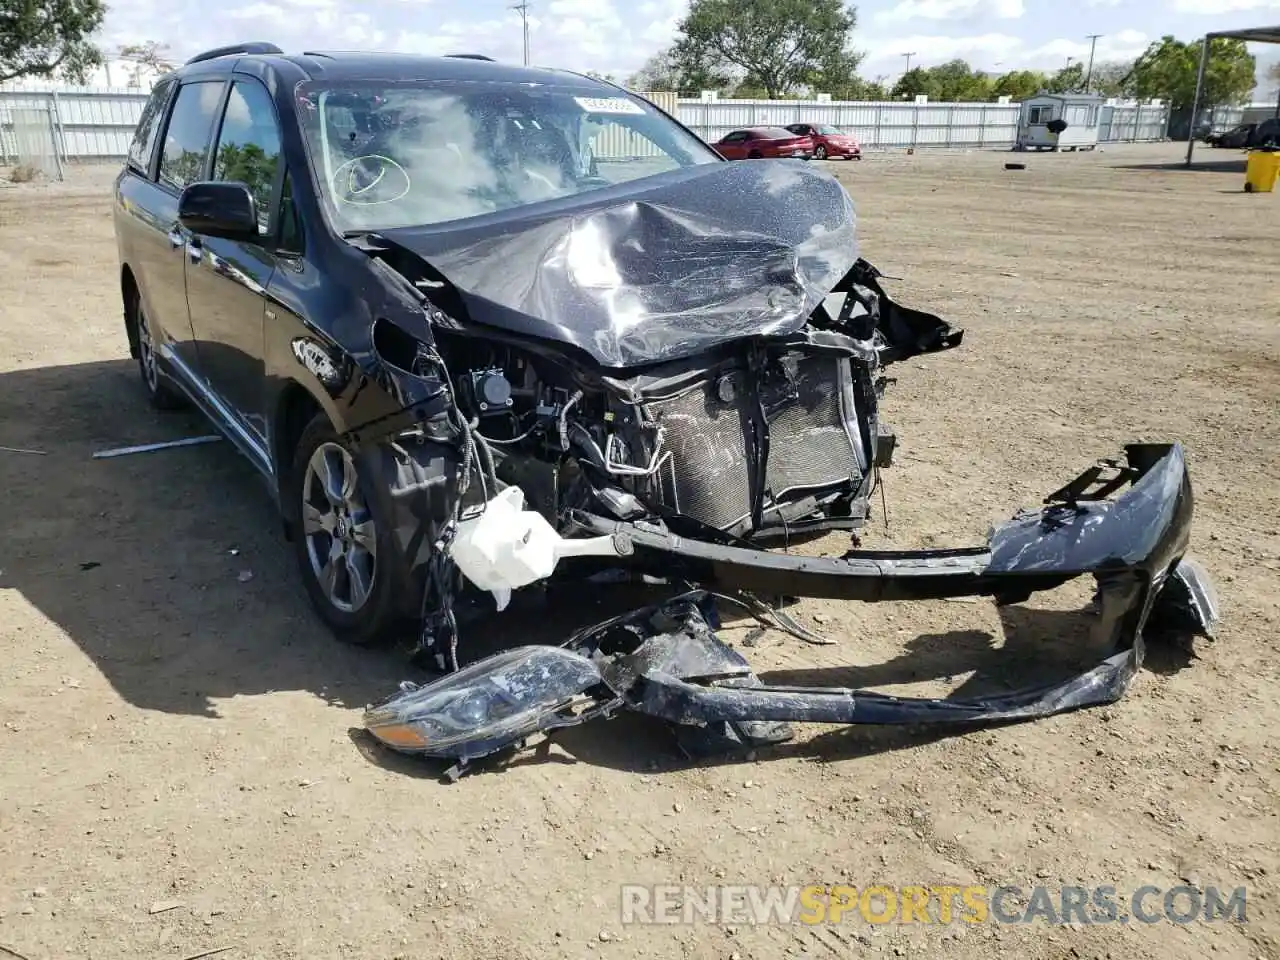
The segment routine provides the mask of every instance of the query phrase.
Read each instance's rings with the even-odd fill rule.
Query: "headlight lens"
[[[434,756],[459,757],[481,756],[539,730],[544,718],[602,680],[593,662],[579,655],[557,647],[524,646],[482,660],[421,688],[407,684],[399,693],[366,711],[363,723],[370,733],[393,750]]]

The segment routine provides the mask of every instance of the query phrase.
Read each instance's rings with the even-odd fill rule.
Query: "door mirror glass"
[[[242,182],[195,182],[186,187],[179,198],[178,219],[185,228],[196,234],[234,240],[258,242],[260,238],[257,206],[250,188]]]

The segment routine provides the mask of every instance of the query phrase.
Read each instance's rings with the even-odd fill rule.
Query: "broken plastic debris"
[[[104,459],[177,447],[190,446],[215,442],[222,439],[220,435],[207,435],[171,441],[118,448],[96,452],[92,455],[94,459]]]
[[[6,446],[0,446],[0,451],[20,454],[39,455],[47,455],[47,452],[42,450],[29,449]]]
[[[523,490],[512,485],[487,502],[479,515],[459,523],[456,536],[448,548],[450,557],[469,581],[493,595],[499,612],[507,607],[513,590],[549,577],[563,557],[616,557],[624,555],[625,546],[612,536],[578,539],[563,539],[540,513],[526,509]]]
[[[242,570],[238,575],[238,582],[245,583],[251,581],[254,576],[253,572],[250,570]]]

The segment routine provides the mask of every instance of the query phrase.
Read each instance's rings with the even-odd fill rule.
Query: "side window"
[[[236,80],[233,85],[228,99],[215,153],[213,180],[244,182],[257,201],[260,233],[267,236],[271,231],[271,213],[275,206],[274,192],[281,151],[281,135],[271,97],[264,86],[252,80]]]
[[[1030,125],[1042,125],[1047,123],[1050,118],[1051,112],[1051,107],[1047,106],[1035,106],[1030,108],[1028,121]]]
[[[150,163],[163,119],[164,111],[174,84],[172,80],[163,80],[156,84],[143,109],[128,151],[127,162],[130,167],[145,176],[150,174]]]
[[[739,142],[744,141],[747,137],[746,133],[739,131],[734,131],[724,137],[724,142]]]
[[[203,176],[210,147],[214,124],[223,89],[223,81],[198,82],[183,85],[179,90],[166,133],[160,164],[160,182],[179,190]]]

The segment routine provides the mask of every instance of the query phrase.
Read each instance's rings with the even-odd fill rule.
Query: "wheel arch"
[[[333,417],[324,404],[302,383],[292,379],[285,382],[275,395],[271,410],[269,452],[273,464],[275,493],[280,508],[286,539],[292,539],[294,533],[295,509],[287,494],[293,468],[294,452],[305,428],[321,412],[333,423]]]
[[[131,359],[139,359],[141,353],[137,323],[134,308],[134,304],[140,299],[141,293],[132,269],[127,262],[121,265],[120,284],[124,322]]]

